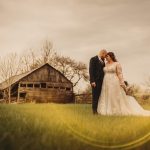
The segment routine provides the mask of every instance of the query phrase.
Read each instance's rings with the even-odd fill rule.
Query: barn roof
[[[72,84],[72,82],[65,77],[62,73],[47,63],[37,68],[25,73],[13,76],[1,83],[0,84],[0,90],[2,90],[8,88],[9,86],[14,84],[18,82],[25,77],[29,75],[39,69],[47,65],[52,68],[60,74],[65,78],[66,78],[66,80]]]

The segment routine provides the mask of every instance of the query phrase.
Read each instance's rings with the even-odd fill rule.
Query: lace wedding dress
[[[114,63],[110,65],[106,64],[106,65],[104,68],[105,75],[103,81],[102,89],[98,104],[97,112],[102,115],[129,115],[146,116],[150,116],[150,111],[146,110],[143,109],[138,103],[134,97],[126,95],[125,91],[124,90],[121,86],[122,85],[124,85],[124,81],[122,73],[121,65],[117,62],[114,62]]]

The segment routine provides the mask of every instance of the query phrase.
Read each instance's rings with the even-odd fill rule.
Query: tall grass
[[[91,106],[88,104],[64,104],[21,104],[19,105],[0,105],[0,149],[29,150],[58,150],[56,149],[65,150],[69,149],[74,150],[85,150],[108,149],[124,149],[138,146],[148,141],[150,137],[150,117],[135,117],[131,116],[127,117],[107,116],[94,116],[91,112]],[[150,106],[146,105],[145,108],[150,110]],[[149,148],[149,142],[145,147]]]

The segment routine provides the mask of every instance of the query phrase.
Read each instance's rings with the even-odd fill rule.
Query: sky
[[[147,77],[150,76],[150,41],[149,43],[150,35],[150,0],[54,0],[6,0],[0,0],[0,55],[4,56],[12,52],[16,52],[20,54],[25,53],[27,49],[33,48],[37,49],[40,47],[44,40],[49,40],[53,42],[54,48],[57,52],[61,54],[83,62],[89,65],[89,59],[97,54],[100,49],[104,48],[108,51],[113,51],[122,66],[125,80],[131,83],[136,83],[140,84],[144,82]]]

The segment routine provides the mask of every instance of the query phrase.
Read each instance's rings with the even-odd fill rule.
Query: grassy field
[[[2,104],[0,106],[0,150],[85,150],[118,149],[130,149],[132,148],[140,150],[142,149],[146,150],[150,150],[150,117],[136,117],[130,116],[126,117],[94,116],[91,112],[91,105],[87,104],[12,104],[8,105]],[[143,107],[150,110],[150,106],[148,104]]]

